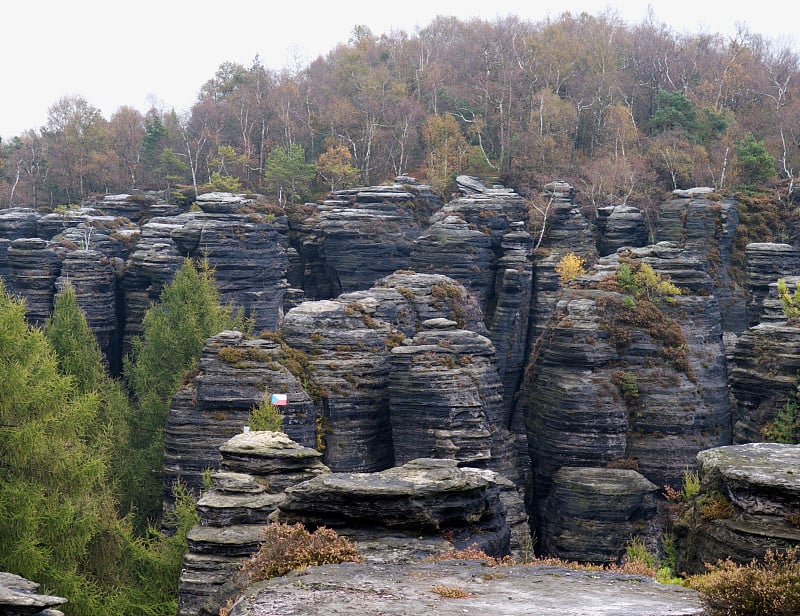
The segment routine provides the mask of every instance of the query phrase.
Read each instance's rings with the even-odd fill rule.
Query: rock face
[[[55,596],[37,594],[39,584],[13,574],[5,572],[0,572],[0,614],[11,616],[63,616],[63,612],[53,609],[66,603],[66,599]]]
[[[659,206],[659,218],[655,235],[656,242],[666,241],[675,243],[697,257],[711,277],[714,294],[718,299],[723,331],[738,332],[747,326],[747,315],[744,309],[746,301],[743,289],[738,288],[731,275],[731,260],[734,238],[739,219],[736,200],[722,198],[707,189],[701,188],[687,191],[676,192],[676,198]]]
[[[552,487],[545,504],[541,539],[543,552],[567,560],[600,563],[617,563],[625,553],[625,546],[632,536],[656,546],[660,530],[653,522],[657,512],[656,501],[660,488],[635,471],[626,469],[563,467],[552,476]]]
[[[390,351],[407,337],[413,337],[422,323],[431,319],[447,319],[458,323],[476,337],[486,332],[477,303],[462,286],[446,276],[410,273],[397,273],[380,280],[369,290],[344,294],[335,299],[301,303],[286,314],[280,333],[287,345],[303,353],[308,367],[308,378],[319,391],[321,414],[321,436],[325,454],[325,463],[335,471],[376,471],[393,465],[392,430],[389,415],[389,391]]]
[[[787,402],[795,399],[798,382],[798,370],[800,366],[800,327],[785,321],[762,323],[748,329],[739,336],[736,342],[730,367],[730,387],[733,404],[732,408],[733,422],[733,443],[743,443],[765,440],[764,432],[767,424],[773,421]]]
[[[10,273],[11,289],[26,300],[26,319],[35,326],[43,326],[52,311],[55,291],[55,283],[61,268],[61,255],[65,251],[40,238],[21,238],[11,242],[7,252],[7,262]]]
[[[393,185],[366,187],[335,192],[329,199],[316,206],[314,213],[295,229],[298,236],[297,249],[303,266],[304,278],[302,285],[310,299],[326,299],[347,292],[368,289],[377,280],[399,269],[407,269],[413,240],[417,237],[430,214],[441,206],[441,199],[427,187],[406,176],[400,176]]]
[[[358,541],[359,529],[370,528],[370,537],[375,532],[405,532],[411,536],[430,535],[447,536],[457,548],[475,547],[492,556],[501,556],[508,553],[510,532],[505,520],[505,510],[499,498],[499,490],[492,471],[458,467],[456,460],[417,459],[400,466],[376,473],[337,473],[322,475],[287,489],[275,517],[277,521],[288,523],[300,522],[311,528],[324,526],[335,529],[351,529]]]
[[[648,244],[648,231],[644,215],[638,208],[625,205],[618,205],[597,208],[597,223],[599,238],[598,252],[600,256],[612,255],[618,249],[626,246],[633,247],[641,247]]]
[[[120,357],[119,320],[120,310],[117,304],[117,278],[113,261],[96,250],[74,250],[65,254],[55,286],[58,292],[62,292],[67,285],[71,286],[88,325],[95,334],[100,348],[113,371],[118,373],[120,366],[116,359]]]
[[[706,450],[699,453],[697,458],[701,487],[692,510],[679,527],[685,538],[684,567],[691,572],[703,571],[703,563],[731,557],[735,562],[746,563],[756,558],[763,558],[767,549],[778,550],[800,546],[800,528],[796,522],[800,517],[800,447],[770,443],[752,443]]]
[[[7,261],[7,251],[12,241],[16,239],[36,237],[36,224],[40,216],[38,212],[30,208],[9,208],[0,210],[0,276],[8,288],[10,281],[10,273]]]
[[[504,457],[493,446],[500,428],[506,436],[506,419],[502,414],[502,385],[492,361],[494,349],[489,339],[470,331],[457,329],[456,322],[443,319],[422,322],[423,329],[415,337],[392,349],[389,383],[389,402],[395,463],[403,464],[415,458],[425,457],[454,459],[467,466],[488,467],[494,462],[501,466]]]
[[[283,498],[282,491],[289,486],[329,471],[320,461],[321,453],[292,442],[285,434],[270,432],[240,433],[224,443],[219,450],[221,456],[220,471],[213,473],[211,489],[198,501],[197,509],[201,522],[187,533],[188,550],[185,554],[179,587],[179,603],[178,616],[218,616],[220,607],[237,591],[231,579],[244,560],[257,551],[262,539],[263,528],[269,523],[269,517]]]
[[[308,568],[283,577],[261,582],[248,589],[231,610],[231,616],[259,615],[264,616],[328,616],[335,605],[336,613],[372,616],[414,616],[431,613],[441,616],[462,616],[466,614],[495,614],[507,616],[561,616],[568,614],[608,616],[699,616],[706,613],[696,592],[676,585],[662,585],[649,578],[608,573],[577,571],[548,566],[521,566],[488,569],[481,561],[446,561],[392,565],[347,563]],[[468,596],[448,600],[435,592],[449,588],[461,589]]]
[[[763,302],[770,295],[770,286],[775,285],[778,279],[797,275],[800,271],[800,250],[793,246],[787,244],[769,243],[751,243],[746,246],[745,250],[747,266],[747,322],[748,326],[754,326],[762,321],[764,310]]]
[[[589,275],[575,279],[556,306],[555,323],[545,330],[532,357],[523,399],[534,480],[534,497],[538,521],[547,518],[543,508],[551,488],[553,475],[562,467],[596,467],[621,464],[635,468],[654,484],[679,486],[686,468],[692,466],[698,450],[730,443],[730,412],[727,395],[722,337],[716,300],[710,293],[711,282],[695,260],[668,243],[634,250],[625,256],[635,268],[637,260],[644,261],[683,290],[671,301],[626,300],[613,286],[621,254],[605,257]]]
[[[164,433],[165,449],[165,499],[170,503],[173,484],[178,480],[198,494],[201,488],[204,469],[217,469],[219,461],[219,447],[232,436],[242,431],[252,410],[273,393],[287,394],[287,405],[279,407],[283,417],[283,430],[301,446],[312,447],[316,445],[316,412],[313,402],[298,380],[284,364],[288,363],[283,347],[278,341],[262,339],[246,339],[242,332],[226,331],[212,337],[205,343],[199,363],[199,372],[190,385],[174,396]]]
[[[257,330],[276,330],[283,315],[283,299],[288,285],[286,278],[288,259],[275,224],[266,216],[254,213],[242,214],[228,213],[219,209],[225,206],[233,207],[240,202],[226,203],[223,199],[227,194],[215,193],[219,199],[209,202],[215,204],[214,213],[196,214],[182,226],[173,230],[170,236],[182,254],[197,258],[205,258],[214,268],[215,282],[223,302],[231,302],[251,315]],[[198,197],[201,208],[210,206],[206,194]]]

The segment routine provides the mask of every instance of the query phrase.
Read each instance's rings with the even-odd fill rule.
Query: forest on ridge
[[[402,32],[378,36],[362,25],[354,27],[349,41],[297,71],[274,72],[255,59],[249,67],[226,61],[203,86],[189,112],[151,108],[146,114],[125,105],[107,119],[82,96],[63,97],[51,106],[46,124],[0,144],[0,207],[73,205],[91,194],[180,189],[178,196],[210,190],[262,193],[279,202],[311,200],[337,188],[383,182],[400,174],[410,174],[448,196],[458,172],[508,184],[529,197],[545,182],[558,178],[574,185],[584,205],[599,206],[623,202],[649,209],[671,189],[702,185],[724,190],[744,184],[774,185],[780,200],[790,200],[800,161],[800,105],[797,54],[788,43],[771,41],[742,27],[733,39],[710,33],[678,34],[653,19],[632,26],[611,13],[569,15],[534,23],[509,16],[492,22],[439,17],[413,35]]]

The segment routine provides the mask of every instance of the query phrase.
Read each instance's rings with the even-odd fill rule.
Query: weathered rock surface
[[[635,247],[641,247],[648,244],[648,229],[643,213],[638,208],[626,205],[618,205],[597,208],[597,223],[599,238],[598,252],[601,257],[612,254],[624,246]]]
[[[454,459],[467,466],[485,467],[504,464],[503,456],[493,446],[499,430],[507,437],[507,418],[502,415],[502,386],[492,360],[495,350],[489,339],[468,330],[457,329],[456,322],[443,319],[423,321],[421,331],[414,337],[393,348],[391,352],[389,384],[389,402],[395,463],[403,464],[415,458],[439,458]]]
[[[738,288],[731,275],[731,257],[735,234],[739,219],[736,200],[728,198],[721,198],[702,187],[675,194],[678,198],[670,200],[659,207],[659,219],[656,227],[655,240],[673,242],[696,256],[711,277],[714,293],[718,301],[723,330],[738,332],[747,326],[747,316],[745,309],[746,298],[743,289]]]
[[[16,208],[0,209],[0,276],[8,289],[10,285],[10,274],[7,262],[7,251],[12,241],[16,239],[36,237],[36,225],[40,215],[36,210],[29,208],[14,207]]]
[[[312,447],[316,444],[316,413],[314,404],[298,380],[284,365],[286,356],[279,342],[263,339],[246,339],[242,332],[226,331],[207,339],[199,363],[199,372],[190,385],[174,396],[164,433],[165,451],[165,497],[170,503],[173,484],[178,480],[198,494],[201,488],[204,469],[218,469],[220,446],[231,437],[241,432],[247,423],[250,412],[273,393],[287,393],[287,406],[278,407],[283,416],[283,430],[301,446]]]
[[[93,250],[73,250],[65,254],[58,277],[55,282],[55,288],[60,294],[68,284],[73,288],[77,302],[86,319],[88,325],[95,335],[101,350],[115,373],[120,367],[116,361],[120,355],[119,318],[121,311],[117,305],[117,279],[114,263],[100,252]]]
[[[696,592],[679,586],[657,584],[652,579],[618,574],[583,572],[548,566],[523,566],[488,568],[481,561],[444,561],[438,562],[387,565],[347,563],[314,567],[253,585],[231,610],[231,616],[255,614],[262,616],[324,616],[333,615],[396,616],[486,614],[510,616],[562,616],[566,614],[585,616],[697,616],[706,613]],[[444,598],[435,592],[437,586],[462,589],[471,596],[456,599]]]
[[[656,501],[660,488],[634,470],[584,467],[561,468],[552,476],[552,486],[545,505],[542,525],[541,548],[543,553],[568,560],[599,563],[617,563],[625,553],[625,547],[632,536],[654,545],[660,532],[653,520],[657,513]]]
[[[441,206],[441,199],[425,185],[419,184],[412,178],[401,175],[392,185],[365,187],[334,192],[330,198],[315,207],[315,212],[295,229],[299,239],[295,245],[303,263],[304,279],[302,286],[310,299],[326,299],[347,292],[369,288],[379,279],[399,269],[407,269],[413,240],[419,235],[430,214]]]
[[[4,616],[63,616],[63,613],[55,608],[68,602],[65,598],[49,595],[38,594],[39,584],[13,574],[5,572],[0,572],[0,613]]]
[[[277,328],[283,315],[283,299],[287,288],[286,273],[288,262],[286,251],[281,242],[281,237],[271,217],[254,213],[233,213],[241,204],[233,194],[228,196],[232,203],[223,200],[228,193],[211,193],[218,198],[213,201],[199,201],[200,207],[207,207],[211,203],[215,204],[214,213],[196,214],[182,226],[171,231],[170,236],[181,253],[193,257],[207,259],[214,269],[215,283],[223,302],[231,302],[251,316],[257,330]],[[197,199],[204,199],[210,195],[202,195]],[[229,208],[233,212],[227,213],[224,208]]]
[[[795,399],[798,382],[798,370],[800,366],[800,327],[783,321],[762,323],[748,329],[737,338],[729,368],[733,423],[733,443],[744,443],[764,440],[764,431],[768,423],[774,420],[787,401]]]
[[[358,529],[405,531],[416,535],[447,536],[458,549],[473,546],[493,556],[508,554],[510,530],[505,520],[505,510],[499,498],[499,490],[492,471],[458,467],[456,460],[418,459],[403,465],[375,473],[334,473],[318,476],[306,482],[287,488],[274,519],[286,523],[300,522],[309,527],[325,526],[336,529],[349,528],[358,539]]]
[[[800,274],[800,250],[790,244],[768,243],[751,243],[746,246],[745,250],[747,266],[747,326],[755,326],[763,320],[765,310],[764,301],[770,296],[770,287],[775,284],[779,278],[785,278]]]
[[[671,303],[663,300],[654,305],[625,304],[623,295],[603,287],[614,277],[621,254],[604,257],[588,275],[574,280],[557,305],[555,323],[545,330],[532,358],[524,399],[538,520],[544,519],[543,504],[549,493],[554,472],[563,467],[595,467],[622,463],[635,468],[656,485],[680,486],[686,467],[692,468],[698,450],[730,443],[730,417],[720,323],[710,281],[696,260],[669,243],[632,250],[626,258],[645,260],[657,272],[668,275],[684,292]]]
[[[305,302],[286,313],[280,332],[283,340],[292,348],[302,352],[306,358],[309,378],[317,388],[321,401],[321,431],[326,463],[335,471],[374,471],[386,469],[393,464],[388,382],[390,369],[390,349],[407,337],[413,337],[423,321],[440,318],[456,321],[475,336],[486,333],[476,300],[460,285],[446,276],[410,273],[397,273],[380,280],[371,289],[344,294],[335,299]]]
[[[263,541],[263,529],[269,522],[269,517],[284,498],[282,492],[286,487],[330,471],[321,463],[319,452],[295,443],[284,434],[273,432],[249,432],[236,435],[220,447],[221,470],[212,474],[211,487],[196,504],[200,522],[187,535],[188,550],[185,554],[179,587],[179,616],[217,616],[226,599],[234,595],[237,589],[232,579],[244,560],[256,552]]]
[[[33,326],[43,326],[52,311],[56,280],[61,270],[61,260],[64,250],[41,238],[21,238],[12,241],[7,252],[7,261],[9,269],[12,290],[26,300],[26,318]]]
[[[697,458],[701,487],[690,516],[678,527],[685,537],[684,565],[689,572],[701,572],[705,562],[712,562],[729,557],[740,564],[763,557],[767,549],[778,550],[800,546],[800,528],[796,522],[800,517],[800,446],[769,443],[751,443],[705,450],[699,453]]]

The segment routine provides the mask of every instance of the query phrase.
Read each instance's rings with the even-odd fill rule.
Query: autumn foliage
[[[249,66],[226,61],[202,87],[190,112],[122,107],[108,119],[80,95],[55,101],[45,123],[0,145],[0,206],[75,204],[91,193],[159,189],[191,202],[191,191],[226,188],[265,194],[282,203],[313,198],[338,188],[379,183],[409,173],[447,196],[459,172],[510,185],[529,195],[554,177],[575,185],[582,203],[594,206],[623,203],[651,209],[671,189],[702,185],[724,191],[743,186],[775,186],[783,199],[792,195],[800,161],[798,56],[787,43],[770,41],[742,27],[732,39],[706,32],[677,34],[651,17],[637,24],[625,23],[614,13],[566,14],[537,23],[509,17],[488,21],[438,17],[412,35],[403,31],[377,36],[361,25],[348,40],[299,71],[277,73],[256,60]]]

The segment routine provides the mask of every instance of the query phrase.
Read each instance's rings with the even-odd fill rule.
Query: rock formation
[[[230,616],[328,616],[333,605],[342,613],[369,616],[414,616],[431,613],[441,616],[462,616],[466,614],[495,614],[507,616],[562,616],[566,614],[591,614],[595,616],[698,616],[706,613],[697,593],[684,587],[660,584],[649,578],[604,572],[575,571],[553,566],[522,566],[487,568],[484,562],[469,560],[384,565],[379,563],[347,563],[308,568],[283,577],[259,583],[248,589],[231,610]],[[441,596],[448,591],[465,593],[463,598],[448,599]]]
[[[778,279],[796,275],[800,273],[800,250],[793,246],[787,244],[771,243],[751,243],[746,246],[745,250],[747,266],[747,326],[755,326],[762,321],[764,309],[763,303],[769,295],[770,286],[775,284]]]
[[[244,560],[256,552],[263,538],[262,531],[269,522],[269,518],[283,498],[283,489],[329,471],[320,461],[320,452],[296,444],[284,434],[269,432],[240,433],[224,443],[218,450],[221,455],[220,470],[211,476],[211,489],[198,501],[197,510],[200,521],[187,535],[188,550],[185,556],[180,580],[178,616],[218,616],[220,607],[237,591],[232,579]]]
[[[0,572],[0,614],[7,616],[64,616],[62,612],[56,609],[68,601],[64,598],[55,596],[38,594],[39,584],[13,574],[5,572]]]
[[[299,522],[311,528],[324,526],[335,529],[350,529],[348,533],[358,542],[360,530],[366,529],[369,538],[382,534],[404,533],[414,537],[422,535],[444,536],[458,548],[476,547],[492,557],[508,554],[510,530],[505,520],[505,510],[499,498],[499,489],[494,480],[495,474],[491,471],[459,467],[455,460],[417,459],[400,466],[375,473],[336,473],[320,476],[285,489],[286,499],[279,504],[275,520],[289,524]]]
[[[264,339],[246,339],[241,332],[227,331],[212,337],[205,343],[199,363],[199,371],[190,385],[174,396],[164,432],[165,450],[165,497],[170,503],[173,484],[179,480],[196,493],[201,492],[203,472],[207,469],[217,470],[219,459],[219,446],[233,436],[242,431],[252,410],[273,393],[287,394],[287,405],[279,407],[283,417],[283,430],[302,446],[313,447],[316,443],[316,413],[314,404],[300,382],[284,364],[290,363],[280,342]]]
[[[616,205],[597,208],[597,223],[599,239],[598,251],[600,256],[604,256],[612,254],[622,247],[641,247],[648,244],[648,231],[646,221],[641,210],[635,207],[626,205]]]
[[[302,285],[310,299],[326,299],[347,292],[370,288],[375,281],[400,269],[407,269],[413,240],[418,236],[431,213],[440,207],[441,199],[425,186],[406,176],[400,176],[391,185],[366,187],[334,192],[331,197],[315,207],[313,213],[295,229],[298,239],[295,245],[303,264],[304,278]]]
[[[744,309],[745,301],[744,291],[734,281],[731,264],[735,232],[739,221],[737,203],[733,198],[723,198],[707,188],[702,187],[683,191],[675,191],[676,198],[660,205],[655,237],[656,242],[665,241],[673,242],[695,255],[711,277],[714,293],[717,298],[723,331],[738,332],[747,326],[747,315]]]
[[[602,258],[588,275],[575,279],[564,292],[554,314],[554,323],[544,331],[531,359],[524,398],[528,438],[534,478],[534,494],[538,519],[545,520],[544,506],[556,472],[563,467],[592,467],[622,465],[635,468],[655,485],[680,485],[684,473],[701,449],[730,443],[730,413],[727,396],[722,335],[716,301],[711,292],[711,282],[695,259],[669,244],[664,243]],[[619,264],[622,259],[649,264],[655,272],[670,276],[683,293],[668,300],[625,297],[614,284]]]
[[[661,489],[634,470],[587,467],[562,467],[552,476],[552,486],[544,506],[541,541],[541,552],[567,560],[598,563],[617,563],[625,553],[625,545],[635,536],[654,548],[661,531],[660,525],[654,523],[657,511],[657,497]]]
[[[677,527],[685,547],[680,564],[689,572],[703,572],[703,563],[729,558],[743,565],[763,556],[767,549],[776,550],[800,547],[800,447],[770,443],[752,443],[706,450],[699,453],[697,459],[701,490]]]

